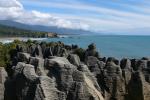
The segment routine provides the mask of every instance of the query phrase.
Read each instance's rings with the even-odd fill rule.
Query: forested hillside
[[[7,26],[3,25],[0,25],[0,37],[37,37],[35,38],[42,37],[48,37],[48,33],[49,35],[50,33],[47,32],[34,31],[22,29],[14,27]],[[55,34],[51,33],[52,35],[50,36],[57,35],[54,33]]]

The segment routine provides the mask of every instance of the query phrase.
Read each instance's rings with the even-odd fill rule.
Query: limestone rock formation
[[[65,94],[62,92],[58,90],[57,89],[55,86],[54,80],[50,78],[47,76],[42,76],[40,77],[39,78],[39,82],[36,86],[35,95],[34,100],[65,100]]]
[[[127,95],[127,100],[149,100],[150,98],[150,85],[147,81],[146,83],[143,73],[139,72],[134,72],[131,77],[131,81],[130,81],[128,86],[129,92],[128,97]]]
[[[122,71],[120,67],[121,66],[116,65],[114,62],[110,61],[111,62],[107,62],[105,67],[103,71],[103,75],[104,77],[103,82],[104,80],[104,85],[105,89],[104,90],[106,98],[106,100],[124,100],[125,90],[124,80],[122,76]]]
[[[16,49],[12,52],[11,57],[11,63],[5,68],[0,68],[0,100],[150,100],[150,59],[145,57],[141,59],[129,59],[125,58],[121,60],[119,60],[113,57],[107,57],[101,58],[96,50],[96,46],[93,44],[89,45],[87,50],[82,49],[75,45],[70,46],[66,45],[61,42],[41,43],[35,42],[37,43],[33,43],[26,45],[17,45]],[[7,73],[5,72],[6,68]]]
[[[0,67],[0,100],[4,100],[4,96],[5,88],[5,81],[6,81],[8,77],[6,72],[4,68]]]
[[[93,43],[89,45],[88,48],[85,53],[85,58],[89,56],[94,56],[98,58],[100,58],[100,56],[98,52],[96,50],[96,45]]]
[[[80,63],[80,59],[78,55],[74,54],[70,54],[68,57],[68,59],[70,62],[72,64],[76,66],[79,66],[81,62]]]
[[[29,62],[30,54],[21,52],[18,52],[18,56],[17,54],[18,57],[17,58],[19,62],[29,63],[27,62]]]

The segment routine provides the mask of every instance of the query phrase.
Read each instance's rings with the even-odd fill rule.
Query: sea
[[[150,57],[150,36],[134,36],[128,35],[130,36],[124,35],[72,35],[68,36],[62,36],[59,38],[51,38],[45,39],[42,41],[52,42],[50,41],[58,42],[56,41],[61,41],[65,43],[66,44],[70,45],[75,44],[82,48],[87,49],[89,44],[94,43],[96,44],[97,50],[101,56],[102,57],[115,57],[119,59],[126,58],[131,58],[129,59],[135,58],[140,59],[138,58],[146,57]]]

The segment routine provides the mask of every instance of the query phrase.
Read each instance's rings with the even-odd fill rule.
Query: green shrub
[[[81,61],[84,61],[85,57],[85,50],[81,48],[76,48],[78,49],[75,49],[74,53],[78,55],[79,56]]]

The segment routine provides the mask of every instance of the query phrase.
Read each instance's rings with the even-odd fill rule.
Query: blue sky
[[[55,26],[69,28],[81,29],[93,31],[106,33],[127,34],[146,34],[150,35],[149,33],[150,31],[150,0],[2,0],[4,5],[5,1],[10,1],[14,2],[11,4],[18,4],[17,8],[13,11],[17,13],[12,15],[10,19],[24,23],[31,24],[40,24],[48,26]],[[6,18],[9,18],[8,14]],[[2,8],[1,6],[0,4],[0,8]]]

